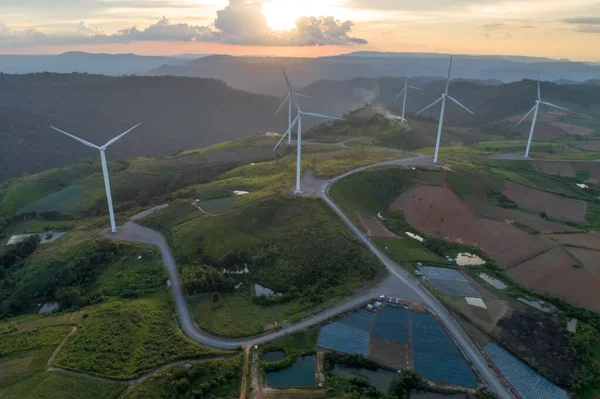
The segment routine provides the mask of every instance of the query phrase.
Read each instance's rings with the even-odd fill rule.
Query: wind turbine
[[[293,103],[297,103],[296,97],[313,98],[313,97],[293,92],[289,79],[284,68],[282,68],[288,89],[288,93],[286,97],[280,106],[274,114],[276,116],[286,103],[288,103],[288,126],[292,124],[292,107]],[[288,137],[288,144],[291,144],[291,133]]]
[[[300,185],[301,163],[301,155],[302,133],[302,120],[303,116],[308,116],[321,118],[333,120],[344,120],[341,118],[326,115],[308,112],[303,112],[297,103],[295,103],[296,108],[298,113],[296,117],[292,122],[285,133],[274,148],[273,152],[277,149],[286,136],[291,136],[291,132],[294,127],[298,124],[297,151],[297,164],[296,183],[296,187],[294,193],[298,194],[302,193]]]
[[[394,100],[395,101],[402,95],[404,95],[403,101],[402,116],[401,118],[402,122],[406,122],[406,119],[404,118],[405,114],[405,110],[407,98],[407,95],[408,89],[412,89],[420,91],[424,91],[425,90],[416,87],[410,86],[408,85],[406,77],[406,73],[404,77],[405,85],[402,91],[398,94]]]
[[[98,146],[89,142],[64,131],[53,126],[51,128],[83,144],[89,147],[96,149],[100,151],[103,174],[110,217],[112,233],[117,233],[114,214],[112,200],[108,171],[105,153],[106,149],[120,139],[142,124],[141,122],[123,133],[115,137],[102,146]]]
[[[546,102],[541,101],[541,94],[539,76],[538,74],[537,85],[537,99],[533,108],[516,124],[518,125],[528,116],[533,112],[534,112],[530,133],[526,150],[525,157],[529,156],[530,149],[534,132],[538,114],[540,104],[542,104],[562,110],[569,111],[568,109]]]
[[[446,81],[445,92],[441,96],[441,97],[420,111],[415,114],[415,116],[420,114],[441,101],[442,102],[440,116],[439,121],[438,130],[435,153],[434,158],[434,163],[438,163],[438,157],[444,118],[446,101],[447,97],[449,99],[473,115],[475,115],[472,111],[462,104],[457,100],[448,94],[452,64],[452,55],[450,61],[450,65],[448,73],[448,77]]]

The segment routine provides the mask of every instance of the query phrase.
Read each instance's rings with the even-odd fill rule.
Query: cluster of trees
[[[20,263],[35,251],[40,242],[40,236],[34,235],[14,245],[7,246],[0,255],[0,277],[4,277],[5,269],[8,269]]]
[[[222,292],[230,292],[234,290],[235,280],[223,274],[222,271],[210,265],[203,264],[184,267],[181,274],[181,278],[182,284],[187,294],[192,295],[202,293],[215,291]]]

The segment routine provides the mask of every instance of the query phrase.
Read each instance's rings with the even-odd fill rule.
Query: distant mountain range
[[[143,122],[142,127],[110,149],[110,160],[148,155],[157,156],[171,154],[178,151],[202,147],[260,132],[274,131],[281,132],[287,127],[287,112],[272,116],[283,98],[237,90],[218,80],[167,76],[163,77],[137,76],[115,77],[84,74],[45,74],[0,75],[0,158],[2,162],[0,181],[26,172],[35,173],[45,169],[98,157],[97,153],[51,130],[49,126],[54,125],[96,143],[101,144],[138,122]],[[536,81],[526,80],[505,84],[495,80],[459,80],[452,81],[451,94],[478,114],[475,118],[451,104],[445,118],[448,124],[486,128],[491,123],[529,110],[535,102]],[[401,101],[393,101],[404,85],[404,78],[358,78],[344,81],[325,80],[312,83],[300,90],[316,99],[299,99],[303,110],[341,116],[368,103],[401,108]],[[587,84],[565,85],[542,82],[542,93],[546,101],[572,106],[579,112],[596,109],[600,103],[600,86]],[[409,84],[423,88],[426,92],[412,92],[406,110],[413,113],[435,100],[443,90],[445,81],[434,77],[409,78]],[[322,121],[310,117],[304,124],[307,129]],[[427,112],[424,116],[437,119],[438,107]]]
[[[144,75],[150,70],[157,68],[164,64],[177,65],[184,63],[192,58],[196,59],[201,56],[164,57],[160,56],[140,56],[132,54],[94,54],[79,52],[69,52],[59,55],[0,55],[0,72],[12,74],[23,74],[43,72],[66,73],[77,72],[81,73],[100,74],[112,76],[129,75]]]
[[[447,75],[449,56],[438,54],[358,52],[340,56],[313,58],[241,57],[218,55],[210,56],[176,65],[164,65],[149,72],[150,75],[188,76],[221,79],[233,87],[248,91],[267,94],[280,95],[287,92],[280,68],[285,67],[296,89],[321,80],[335,80],[340,81],[358,78],[399,77],[405,74],[409,77],[420,76],[428,76],[441,78]],[[459,55],[454,57],[452,76],[456,78],[480,80],[494,80],[506,83],[534,77],[539,73],[542,79],[548,81],[567,78],[575,83],[600,78],[600,66],[579,62],[521,57],[485,56],[467,56]]]
[[[323,80],[336,80],[341,81],[359,78],[399,77],[405,74],[409,77],[426,76],[441,78],[447,74],[449,55],[433,53],[390,53],[365,51],[336,56],[313,58],[253,57],[238,57],[223,55],[186,54],[172,57],[144,56],[129,54],[93,54],[78,52],[71,52],[60,55],[0,55],[0,73],[21,74],[44,72],[69,73],[76,72],[114,76],[131,75],[164,75],[220,79],[235,88],[261,94],[281,95],[287,91],[281,73],[281,66],[286,68],[296,89]],[[454,55],[453,77],[465,79],[497,81],[506,83],[534,77],[539,73],[544,81],[584,82],[593,79],[600,79],[600,64],[577,62],[536,57],[483,55]]]
[[[26,172],[35,173],[50,168],[96,158],[98,153],[49,129],[51,124],[97,144],[102,144],[140,121],[142,126],[110,148],[108,158],[114,160],[146,155],[161,156],[187,149],[198,148],[266,131],[280,131],[286,127],[288,117],[282,113],[274,118],[273,113],[281,102],[280,98],[238,91],[217,80],[173,77],[112,77],[83,74],[44,74],[27,75],[0,75],[0,181]]]

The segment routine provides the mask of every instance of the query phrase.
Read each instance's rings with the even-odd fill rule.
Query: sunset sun
[[[337,4],[337,1],[321,0],[305,0],[301,2],[285,0],[274,0],[263,3],[261,12],[265,17],[270,28],[274,30],[289,30],[294,28],[296,20],[304,16],[315,16],[330,15],[332,12],[331,8]]]

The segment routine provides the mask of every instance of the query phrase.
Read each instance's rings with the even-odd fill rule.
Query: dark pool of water
[[[272,352],[267,352],[263,354],[263,357],[264,361],[269,363],[273,362],[277,362],[283,360],[285,357],[285,352],[283,351],[270,351]]]
[[[267,385],[272,388],[293,387],[309,387],[315,385],[315,356],[306,356],[298,358],[293,366],[282,370],[267,372]]]
[[[334,375],[342,377],[353,377],[365,379],[379,389],[388,392],[395,377],[395,373],[391,371],[383,369],[372,370],[352,368],[342,365],[335,365],[333,372]]]

